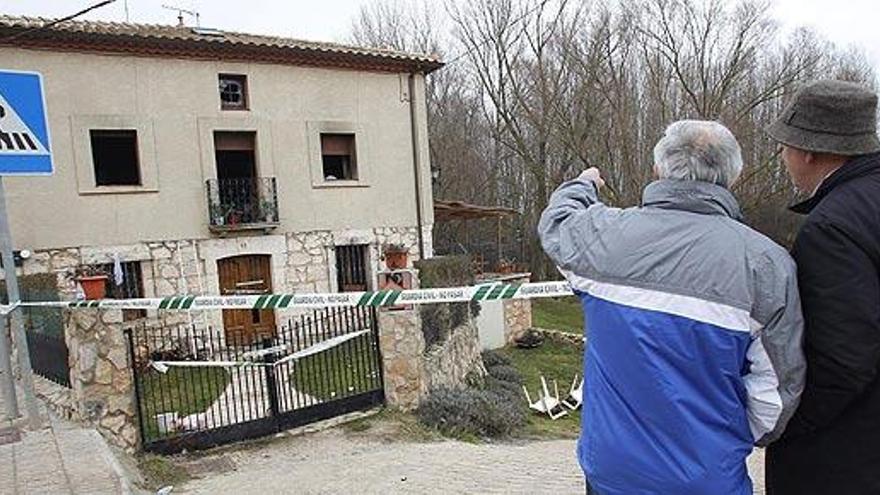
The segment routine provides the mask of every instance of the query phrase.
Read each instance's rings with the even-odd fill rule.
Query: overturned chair
[[[554,384],[555,396],[551,396],[549,392],[546,379],[541,375],[541,383],[542,389],[539,398],[533,402],[525,385],[523,385],[523,390],[530,408],[542,414],[546,414],[553,420],[557,419],[567,414],[566,408],[562,407],[559,397],[558,384],[554,379]]]
[[[574,379],[571,384],[568,397],[562,400],[562,404],[570,410],[574,411],[581,407],[583,403],[583,388],[584,382],[576,373]]]

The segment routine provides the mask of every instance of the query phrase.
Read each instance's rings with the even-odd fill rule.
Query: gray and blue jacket
[[[755,444],[762,445],[777,439],[795,409],[804,385],[805,365],[801,344],[803,326],[794,263],[784,249],[742,223],[737,201],[727,189],[707,182],[660,180],[645,188],[642,207],[623,209],[608,207],[599,202],[594,184],[581,179],[565,183],[553,194],[538,226],[542,245],[581,298],[585,314],[587,343],[584,360],[584,404],[578,459],[592,487],[600,494],[752,494],[745,461]]]

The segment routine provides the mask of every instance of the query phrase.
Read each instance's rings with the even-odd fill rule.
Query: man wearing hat
[[[779,119],[766,130],[782,146],[782,160],[796,187],[812,196],[791,209],[807,216],[791,252],[798,266],[798,281],[805,321],[804,350],[807,361],[807,379],[801,402],[781,440],[767,450],[767,493],[772,495],[803,494],[880,494],[880,312],[880,141],[877,134],[877,94],[855,83],[824,80],[807,85],[796,94]]]

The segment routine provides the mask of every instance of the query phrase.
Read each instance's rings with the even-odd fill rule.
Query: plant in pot
[[[106,295],[106,287],[109,276],[103,269],[97,266],[87,265],[81,265],[68,272],[68,277],[81,286],[87,300],[92,300],[103,299]]]
[[[383,251],[386,267],[390,270],[405,269],[407,266],[409,250],[402,244],[385,244]]]
[[[215,203],[211,205],[210,212],[212,225],[221,226],[225,224],[225,219],[227,212],[225,205]]]
[[[233,226],[241,223],[242,217],[242,211],[238,210],[231,206],[227,213],[226,218],[226,223]]]
[[[268,199],[262,199],[260,202],[260,211],[261,221],[268,223],[277,222],[276,214],[275,201]]]
[[[498,263],[497,268],[497,272],[501,274],[510,274],[514,272],[515,268],[515,263],[513,259],[501,258]]]

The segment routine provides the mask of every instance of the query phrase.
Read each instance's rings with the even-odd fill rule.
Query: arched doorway
[[[219,283],[221,295],[256,295],[272,293],[271,270],[271,255],[243,255],[220,259],[217,262]],[[227,345],[250,344],[257,341],[277,336],[274,310],[242,309],[243,310],[223,310],[223,323]]]

